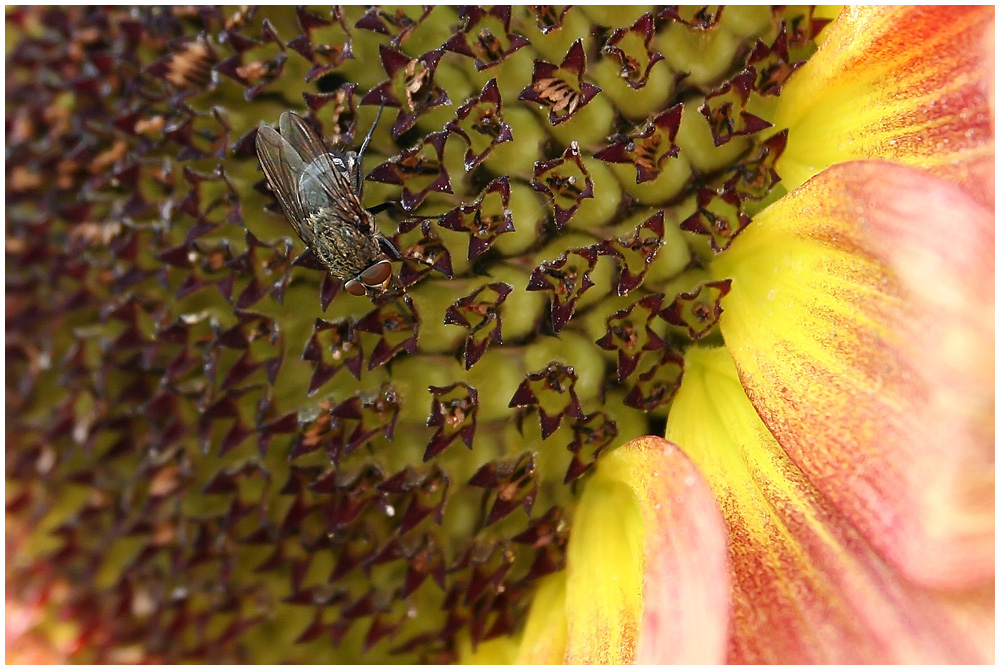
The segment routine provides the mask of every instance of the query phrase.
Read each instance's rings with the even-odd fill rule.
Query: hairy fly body
[[[257,153],[267,180],[295,231],[331,274],[344,282],[345,290],[353,295],[376,297],[385,292],[391,280],[391,266],[386,250],[394,251],[391,243],[380,234],[373,215],[362,203],[364,177],[362,159],[381,114],[382,108],[357,153],[343,148],[328,148],[321,138],[303,118],[293,112],[283,112],[279,119],[279,132],[263,122],[257,132],[256,145]]]

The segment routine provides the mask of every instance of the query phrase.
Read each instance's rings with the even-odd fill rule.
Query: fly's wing
[[[307,244],[311,245],[312,233],[305,224],[308,212],[302,208],[298,194],[298,184],[307,167],[296,149],[272,127],[266,124],[261,124],[256,137],[256,149],[262,168],[272,190],[277,197],[287,217],[299,235]]]
[[[293,112],[283,112],[279,118],[279,129],[282,137],[296,149],[303,162],[307,165],[329,153],[328,149],[322,139],[308,123],[300,116]]]
[[[359,170],[354,152],[328,149],[313,129],[299,116],[291,112],[284,112],[279,119],[279,127],[283,138],[296,148],[305,166],[299,178],[297,193],[300,205],[307,212],[320,208],[331,208],[334,214],[345,221],[368,225],[368,216],[355,190],[356,174]]]

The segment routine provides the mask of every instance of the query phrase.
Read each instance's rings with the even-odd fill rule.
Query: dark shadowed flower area
[[[95,7],[6,9],[6,646],[8,662],[156,663],[673,662],[797,663],[994,662],[994,12],[993,8],[599,7]],[[381,110],[364,162],[364,200],[394,255],[388,292],[356,296],[296,236],[263,174],[256,150],[258,128],[294,110],[331,146],[359,147]]]

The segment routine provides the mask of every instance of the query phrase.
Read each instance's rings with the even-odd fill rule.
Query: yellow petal
[[[565,588],[566,573],[562,571],[547,576],[541,580],[534,596],[515,664],[562,664],[565,656],[567,633],[566,592]]]
[[[993,118],[989,91],[993,84],[993,57],[994,7],[848,7],[826,31],[823,45],[783,88],[774,120],[775,128],[789,128],[788,142],[777,169],[789,190],[835,163],[865,158],[879,158],[925,168],[945,179],[960,184],[983,204],[993,205],[995,164]]]
[[[714,260],[712,274],[733,279],[719,325],[750,400],[787,454],[832,504],[861,531],[872,545],[913,579],[935,587],[965,587],[994,581],[994,301],[993,214],[974,203],[962,190],[913,168],[866,161],[840,165],[825,171],[762,212],[727,251]]]
[[[460,635],[457,641],[457,651],[460,664],[465,665],[506,665],[514,663],[518,648],[513,638],[503,637],[495,638],[480,642],[473,648],[471,641],[467,635]]]
[[[726,349],[694,349],[687,352],[683,380],[668,417],[667,438],[683,445],[719,499],[729,532],[733,586],[733,608],[729,663],[829,663],[984,662],[992,659],[993,587],[956,595],[932,592],[907,582],[872,550],[865,540],[787,456],[759,417],[743,391],[733,361]]]

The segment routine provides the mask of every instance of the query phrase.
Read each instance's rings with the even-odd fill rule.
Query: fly
[[[357,153],[342,147],[328,148],[322,139],[305,120],[294,112],[283,112],[279,119],[279,132],[265,123],[261,123],[256,140],[257,154],[268,182],[296,233],[333,276],[343,281],[345,290],[352,295],[375,298],[385,293],[392,277],[389,254],[398,259],[398,254],[390,241],[379,232],[373,215],[391,206],[388,202],[368,210],[363,205],[363,157],[382,113],[382,107]]]

